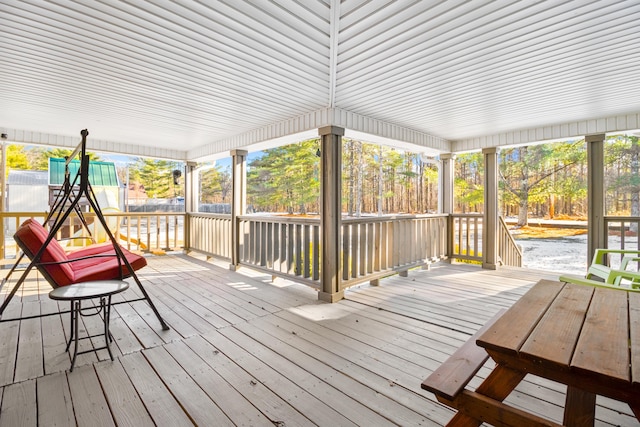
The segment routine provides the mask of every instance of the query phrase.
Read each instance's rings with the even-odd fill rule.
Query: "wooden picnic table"
[[[636,417],[640,420],[640,294],[619,290],[542,280],[528,291],[522,298],[477,336],[476,344],[485,350],[496,363],[491,373],[475,391],[463,390],[443,400],[460,410],[448,425],[478,425],[483,421],[496,425],[557,425],[502,402],[528,373],[567,385],[563,426],[594,426],[596,394],[628,403]]]

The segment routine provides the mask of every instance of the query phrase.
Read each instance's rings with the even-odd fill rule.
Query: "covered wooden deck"
[[[74,371],[69,373],[70,357],[65,351],[68,314],[0,323],[0,426],[39,426],[56,425],[181,426],[194,424],[204,426],[242,425],[249,426],[442,425],[453,415],[450,409],[436,402],[432,395],[420,389],[420,382],[500,308],[510,306],[540,278],[556,279],[558,275],[510,267],[494,271],[468,265],[435,264],[430,270],[411,270],[408,277],[383,278],[379,287],[361,286],[347,291],[345,300],[332,304],[319,302],[315,290],[283,281],[271,282],[270,277],[247,270],[232,273],[227,266],[184,255],[149,257],[149,264],[139,275],[171,329],[163,332],[146,302],[116,304],[112,317],[115,362],[110,361],[106,352],[79,356]],[[512,404],[561,422],[564,387],[536,378],[527,378],[507,400]],[[33,277],[11,304],[5,318],[58,311],[58,304],[48,299],[49,284]],[[627,405],[598,397],[598,425],[638,426]],[[84,318],[85,327],[92,331],[100,328],[100,318]],[[135,288],[123,296],[135,297]],[[485,366],[479,376],[489,372]]]

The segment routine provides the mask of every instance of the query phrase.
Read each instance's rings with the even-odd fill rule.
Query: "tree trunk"
[[[519,204],[518,218],[518,222],[517,225],[520,226],[524,226],[528,225],[528,197],[522,197]]]

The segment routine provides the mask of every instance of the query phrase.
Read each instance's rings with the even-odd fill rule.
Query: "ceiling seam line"
[[[328,108],[335,108],[335,96],[336,86],[337,66],[338,46],[340,14],[340,0],[331,0],[330,25],[330,40],[329,63],[329,91]]]

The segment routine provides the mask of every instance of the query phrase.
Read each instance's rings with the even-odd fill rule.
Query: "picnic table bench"
[[[499,314],[472,337],[422,383],[422,388],[433,392],[439,401],[458,410],[448,426],[477,426],[484,422],[501,426],[594,426],[596,394],[628,403],[636,418],[640,419],[640,293],[611,288],[579,285],[546,280],[541,280],[507,311]],[[503,403],[503,401],[528,373],[567,385],[564,418],[561,424]],[[467,389],[467,385],[486,361],[489,356],[497,363],[485,380],[473,391]]]

